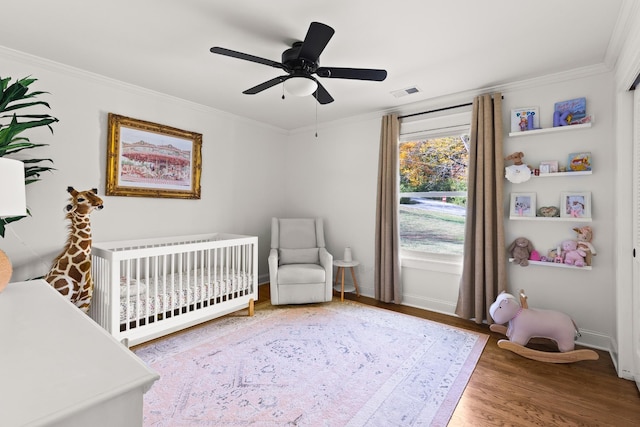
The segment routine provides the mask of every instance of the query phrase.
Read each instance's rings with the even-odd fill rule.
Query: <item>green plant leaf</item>
[[[34,143],[21,134],[31,129],[46,126],[53,133],[52,125],[59,120],[48,114],[32,114],[24,111],[34,107],[43,107],[50,108],[49,103],[35,98],[48,93],[43,91],[35,91],[29,92],[29,86],[38,79],[28,77],[21,78],[12,83],[10,78],[0,78],[0,157],[13,154],[30,149],[34,149],[49,145],[41,143]],[[53,164],[53,160],[48,158],[31,158],[22,160],[25,166],[25,184],[30,184],[39,181],[42,173],[55,171],[53,167],[45,165],[48,163]],[[0,236],[4,237],[6,225],[26,217],[24,216],[0,219]]]

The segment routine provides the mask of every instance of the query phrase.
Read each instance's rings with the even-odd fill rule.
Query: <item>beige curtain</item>
[[[471,128],[466,223],[463,268],[456,311],[457,316],[467,319],[473,319],[479,324],[485,320],[494,323],[489,314],[489,307],[499,293],[506,289],[506,272],[507,254],[505,249],[503,215],[503,193],[504,171],[502,109],[500,92],[492,95],[487,94],[475,98],[473,104],[473,114]]]
[[[398,161],[399,125],[398,115],[387,115],[382,118],[377,191],[375,250],[375,270],[374,277],[375,299],[385,302],[401,303],[402,292],[400,278],[400,270],[399,251],[400,245],[398,219],[398,182],[399,178]]]

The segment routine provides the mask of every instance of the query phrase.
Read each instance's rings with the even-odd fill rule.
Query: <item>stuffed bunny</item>
[[[592,228],[589,226],[584,226],[579,228],[577,227],[572,229],[577,233],[578,250],[579,249],[583,250],[586,253],[585,258],[585,262],[588,266],[592,265],[592,256],[596,255],[596,251],[594,247],[591,242],[593,235]]]
[[[520,237],[513,241],[508,250],[514,260],[514,263],[518,264],[522,266],[527,266],[529,262],[530,255],[534,248],[530,241],[526,238]]]

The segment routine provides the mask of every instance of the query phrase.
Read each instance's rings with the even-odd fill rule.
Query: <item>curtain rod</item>
[[[464,103],[466,104],[462,104],[451,106],[441,108],[422,112],[399,116],[398,119],[400,119],[421,115],[443,111],[457,108],[469,106],[473,105],[473,103]]]
[[[474,104],[471,102],[469,103],[455,105],[427,111],[416,113],[400,116],[397,118],[400,119],[426,114],[437,112],[444,111],[457,108],[469,106],[471,106]],[[504,99],[504,96],[501,96],[502,99]]]

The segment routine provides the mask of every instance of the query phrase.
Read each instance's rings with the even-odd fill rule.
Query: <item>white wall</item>
[[[329,250],[340,259],[345,246],[351,246],[354,258],[362,263],[357,269],[362,294],[373,296],[374,229],[380,122],[381,114],[354,118],[321,126],[316,139],[313,130],[302,130],[291,135],[228,114],[10,52],[0,51],[3,76],[21,77],[29,74],[39,79],[37,89],[49,91],[53,115],[60,119],[53,137],[42,131],[42,140],[51,144],[41,155],[53,157],[57,171],[28,188],[28,201],[33,217],[14,224],[1,244],[15,265],[14,281],[43,274],[66,240],[66,222],[62,209],[67,199],[66,186],[71,185],[81,189],[95,187],[104,192],[107,112],[115,113],[202,133],[203,137],[202,199],[197,201],[147,198],[105,197],[105,209],[93,215],[94,240],[99,241],[220,231],[258,235],[260,239],[260,274],[266,278],[271,216],[324,216]],[[511,289],[526,288],[532,306],[560,309],[572,315],[585,332],[584,343],[607,348],[609,338],[615,335],[615,291],[613,221],[614,188],[613,181],[613,76],[608,73],[558,80],[551,78],[504,89],[505,131],[510,108],[537,105],[549,115],[556,101],[586,95],[589,112],[595,116],[594,127],[548,143],[505,140],[505,154],[516,148],[537,161],[561,158],[571,151],[590,150],[594,153],[594,175],[578,182],[566,182],[567,190],[592,190],[595,240],[598,251],[592,272],[561,271],[539,267],[509,267]],[[406,262],[403,277],[406,303],[451,314],[456,304],[459,267],[451,266],[416,269]],[[524,232],[520,225],[507,223],[508,240]],[[572,236],[571,228],[558,225],[553,234]],[[551,238],[547,235],[539,245],[548,246]],[[542,125],[550,126],[548,115]]]
[[[614,208],[615,196],[614,178],[615,162],[615,138],[613,130],[614,93],[613,72],[574,79],[506,93],[504,101],[505,136],[509,131],[509,121],[507,115],[511,109],[519,107],[540,106],[541,128],[551,127],[554,102],[585,96],[587,100],[587,113],[594,117],[593,127],[587,129],[543,135],[505,138],[504,155],[517,151],[525,152],[524,162],[534,167],[544,160],[557,160],[566,167],[569,152],[591,151],[593,160],[593,175],[574,177],[534,178],[525,183],[505,185],[505,213],[508,209],[509,193],[514,192],[534,192],[537,196],[537,206],[560,206],[560,191],[590,191],[591,195],[594,238],[593,243],[597,251],[591,271],[534,266],[525,267],[509,265],[509,290],[516,292],[521,288],[525,289],[531,306],[564,311],[573,317],[582,331],[579,341],[609,350],[615,330]],[[565,239],[575,239],[574,227],[586,224],[570,222],[554,222],[506,221],[506,242],[508,246],[518,236],[528,237],[540,254],[545,254]]]
[[[269,241],[270,216],[281,214],[285,204],[284,171],[278,166],[286,150],[286,134],[278,130],[215,110],[92,75],[7,51],[0,51],[2,77],[18,77],[33,76],[39,80],[31,86],[51,93],[42,97],[52,106],[51,114],[60,120],[54,127],[54,135],[39,130],[28,135],[33,142],[48,142],[50,147],[24,152],[27,157],[51,157],[57,170],[51,174],[44,174],[43,181],[27,186],[27,202],[33,216],[12,224],[0,243],[14,264],[14,282],[45,274],[66,241],[67,223],[63,210],[68,200],[67,185],[82,190],[95,187],[104,195],[106,162],[107,114],[111,112],[203,134],[201,191],[201,200],[189,200],[104,196],[105,209],[92,214],[93,241],[104,241],[213,232],[225,232],[258,235],[260,244],[260,274],[266,276]]]
[[[594,243],[598,252],[591,272],[533,266],[527,267],[509,266],[509,289],[514,292],[521,288],[526,289],[531,306],[565,311],[574,317],[583,332],[582,342],[595,347],[611,349],[611,337],[615,336],[615,291],[613,222],[612,218],[615,195],[612,172],[615,168],[613,122],[614,98],[613,73],[590,70],[585,77],[577,73],[541,79],[505,89],[503,102],[505,135],[509,132],[510,108],[540,106],[543,128],[552,126],[553,103],[585,95],[589,114],[594,116],[594,125],[590,129],[553,135],[543,138],[505,138],[505,155],[515,151],[524,151],[526,161],[557,160],[564,164],[569,153],[579,151],[591,151],[594,158],[594,172],[592,176],[542,179],[514,187],[506,181],[505,216],[510,191],[536,191],[542,201],[559,203],[560,191],[592,191]],[[287,187],[288,203],[296,208],[294,214],[320,214],[327,222],[327,243],[336,258],[341,258],[344,247],[350,244],[355,258],[363,263],[357,270],[362,294],[373,296],[374,237],[377,164],[379,145],[380,117],[365,117],[321,129],[319,139],[313,138],[313,132],[291,135],[289,145],[290,163],[288,167],[290,179]],[[405,304],[451,314],[455,311],[461,268],[449,263],[403,260],[403,300]],[[507,244],[520,235],[528,237],[544,251],[555,246],[562,239],[575,237],[572,223],[558,223],[554,224],[506,221]]]
[[[354,259],[362,263],[355,269],[362,293],[373,296],[373,274],[376,189],[380,132],[380,117],[352,121],[346,124],[335,124],[326,128],[320,128],[316,139],[314,131],[302,132],[291,136],[288,149],[289,157],[287,168],[287,203],[289,216],[320,216],[324,218],[327,247],[336,259],[343,259],[344,247],[351,246]]]

